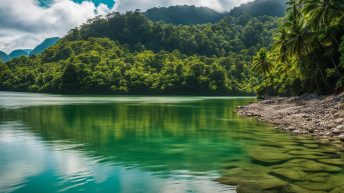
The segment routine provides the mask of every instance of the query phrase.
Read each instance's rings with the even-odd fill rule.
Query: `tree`
[[[302,11],[305,15],[309,17],[310,23],[316,26],[328,26],[338,21],[338,18],[343,15],[344,0],[304,0],[303,3],[303,7]]]
[[[272,63],[269,60],[269,58],[267,50],[265,48],[261,48],[257,54],[253,59],[253,70],[259,74],[264,76],[265,80],[266,88],[266,94],[268,94],[267,80],[268,76],[268,75],[271,71],[273,67]]]

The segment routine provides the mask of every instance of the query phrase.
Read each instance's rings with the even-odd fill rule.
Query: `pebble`
[[[344,125],[340,125],[335,128],[339,130],[344,130]]]
[[[343,124],[344,123],[344,119],[342,118],[338,118],[340,119],[336,119],[335,122],[337,124]]]
[[[339,137],[340,141],[344,142],[344,134],[341,134]]]
[[[298,97],[285,100],[278,98],[275,101],[270,98],[260,103],[256,103],[256,106],[252,105],[248,108],[244,106],[238,106],[238,109],[242,108],[243,109],[241,113],[250,116],[258,117],[259,120],[264,120],[274,124],[284,130],[292,133],[296,135],[306,134],[321,137],[330,138],[335,140],[337,138],[344,142],[344,103],[340,105],[338,100],[332,99],[325,101],[315,101],[315,103],[304,101],[299,105],[295,105],[294,103],[302,99]],[[268,107],[267,104],[275,104],[275,106]],[[344,102],[344,92],[342,97]],[[271,111],[272,108],[275,111]],[[264,115],[261,117],[258,115]]]
[[[305,114],[301,116],[304,118],[309,118],[309,115]]]
[[[275,102],[272,100],[266,100],[261,102],[263,104],[273,104]]]
[[[289,127],[284,130],[290,131],[293,131],[297,129],[294,127]]]
[[[336,118],[337,118],[341,115],[339,113],[335,113],[333,116]]]

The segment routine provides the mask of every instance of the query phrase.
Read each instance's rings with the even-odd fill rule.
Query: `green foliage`
[[[83,25],[78,29],[73,30],[63,39],[71,41],[82,39],[86,39],[90,37],[106,37],[112,40],[120,42],[122,44],[128,44],[130,49],[134,51],[139,42],[146,49],[158,52],[161,50],[172,51],[176,49],[183,53],[190,55],[198,54],[208,56],[224,56],[230,52],[237,52],[243,49],[250,49],[254,50],[261,47],[270,45],[273,29],[277,27],[276,18],[265,16],[254,18],[248,16],[246,24],[241,24],[239,18],[235,17],[227,17],[215,24],[196,25],[186,26],[180,26],[149,21],[144,15],[139,12],[129,12],[125,14],[115,13],[110,14],[105,17],[98,17],[91,20],[86,24]]]
[[[261,48],[257,54],[253,59],[253,70],[258,73],[266,76],[267,74],[271,72],[273,66],[272,65],[270,61],[269,62],[269,57],[266,49],[265,48]]]
[[[233,16],[239,17],[246,14],[256,17],[259,16],[265,16],[263,15],[281,17],[285,15],[286,8],[285,4],[287,0],[255,0],[257,1],[250,2],[237,7],[231,10],[228,15]]]
[[[344,0],[330,0],[326,1],[320,0],[303,0],[299,1],[291,0],[288,3],[289,7],[287,11],[287,15],[281,21],[278,32],[274,36],[274,43],[270,54],[273,58],[275,68],[269,74],[271,81],[263,83],[266,86],[260,86],[258,92],[262,93],[262,87],[269,87],[271,93],[283,95],[298,94],[309,92],[328,93],[344,91],[344,71],[343,62],[344,52],[343,43],[344,27]]]
[[[285,15],[286,9],[285,0],[255,0],[255,1],[242,4],[228,12],[220,13],[214,10],[210,9],[206,7],[199,7],[183,5],[184,6],[172,6],[167,8],[163,7],[148,9],[144,14],[147,18],[153,21],[161,21],[167,23],[179,25],[189,25],[210,23],[214,23],[218,22],[222,19],[227,16],[231,16],[239,18],[241,25],[247,22],[248,17],[271,16],[276,17],[280,17]]]
[[[6,62],[10,60],[10,57],[4,52],[0,51],[0,62]]]
[[[219,21],[223,18],[224,14],[217,12],[216,11],[209,8],[203,7],[199,7],[183,5],[183,6],[177,5],[179,6],[173,6],[166,8],[165,7],[159,8],[154,8],[147,10],[144,14],[146,17],[153,21],[162,21],[166,23],[176,24],[189,25],[195,24],[214,23]]]
[[[258,80],[251,77],[251,72],[249,66],[249,62],[251,58],[247,55],[247,51],[240,55],[233,54],[223,57],[188,56],[177,51],[170,52],[162,51],[156,53],[149,50],[130,52],[130,50],[124,46],[107,38],[90,38],[86,40],[68,41],[62,41],[47,50],[41,55],[36,57],[16,59],[1,65],[1,72],[6,74],[7,78],[3,78],[1,89],[6,89],[22,91],[48,92],[61,93],[91,93],[114,94],[166,94],[170,95],[179,94],[210,95],[245,94],[253,94],[253,90],[251,86]],[[0,78],[5,76],[1,74]],[[71,51],[66,52],[66,49]]]
[[[113,13],[106,16],[93,19],[79,28],[73,29],[55,45],[46,50],[40,55],[15,59],[2,66],[3,72],[0,90],[63,93],[131,94],[181,95],[183,94],[196,95],[254,95],[254,88],[260,81],[256,76],[252,76],[251,63],[254,52],[262,47],[270,47],[274,30],[277,26],[277,18],[267,16],[255,17],[247,16],[244,23],[241,18],[233,17],[227,17],[215,24],[193,25],[187,26],[166,24],[159,22],[152,22],[139,12],[129,12],[125,14]]]
[[[41,44],[37,45],[30,53],[30,55],[37,55],[41,53],[48,48],[54,45],[60,38],[58,37],[51,37],[53,38],[48,38],[44,40]]]

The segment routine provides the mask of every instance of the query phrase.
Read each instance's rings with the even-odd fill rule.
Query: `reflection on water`
[[[117,192],[121,193],[142,192],[158,193],[167,192],[196,192],[234,192],[235,187],[221,184],[215,181],[233,185],[241,184],[239,190],[243,192],[344,192],[343,153],[336,147],[305,137],[296,137],[284,134],[252,119],[240,118],[233,112],[235,107],[253,100],[249,98],[168,97],[82,97],[8,93],[0,93],[0,174],[0,192]]]
[[[139,165],[126,165],[116,161],[110,162],[104,162],[104,158],[94,155],[87,155],[87,152],[78,149],[82,146],[73,145],[66,142],[48,143],[28,132],[19,124],[10,122],[0,126],[0,143],[1,151],[0,170],[2,174],[0,177],[0,192],[129,192],[192,192],[230,192],[232,188],[214,182],[210,179],[216,178],[218,175],[212,172],[196,175],[189,171],[176,170],[171,172],[168,176],[160,175],[158,172],[140,169]]]

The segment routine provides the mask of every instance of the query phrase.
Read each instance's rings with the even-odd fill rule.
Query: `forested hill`
[[[259,16],[274,16],[281,17],[285,15],[286,9],[286,0],[257,0],[252,2],[246,3],[234,8],[228,12],[221,13],[206,7],[199,7],[183,5],[184,6],[173,6],[166,8],[165,7],[159,8],[153,8],[148,10],[144,13],[147,18],[153,21],[161,21],[166,23],[188,25],[196,24],[215,23],[219,21],[223,18],[227,16],[232,16],[239,17],[243,15],[247,15],[256,17]]]
[[[149,21],[141,12],[127,12],[126,14],[114,13],[110,14],[105,17],[97,17],[91,20],[77,29],[72,30],[62,41],[73,41],[81,39],[86,39],[90,37],[105,37],[123,44],[128,45],[131,51],[150,50],[157,52],[162,50],[169,51],[178,50],[182,53],[187,55],[224,56],[231,52],[239,52],[242,50],[247,49],[253,52],[260,47],[267,47],[271,44],[273,31],[277,26],[277,18],[265,16],[259,17],[252,17],[248,16],[238,17],[226,17],[216,24],[194,25],[175,25]]]
[[[287,6],[286,7],[287,0],[257,0],[255,1],[246,3],[234,8],[227,14],[225,15],[234,16],[239,16],[246,14],[256,17],[257,16],[261,16],[265,15],[270,16],[275,16],[280,17],[284,16],[286,12]]]
[[[57,41],[61,39],[58,37],[51,37],[53,38],[48,38],[44,40],[41,44],[37,45],[30,53],[30,55],[37,55],[41,53],[48,48],[55,44],[56,44]]]
[[[224,16],[225,15],[209,8],[204,7],[186,6],[187,5],[182,6],[178,5],[180,6],[173,6],[166,8],[165,7],[159,8],[153,8],[148,10],[144,13],[146,17],[153,21],[162,21],[167,23],[189,25],[194,24],[215,23],[221,20]]]
[[[48,38],[44,40],[41,44],[37,45],[34,49],[20,49],[12,51],[8,56],[5,52],[0,51],[0,61],[5,62],[7,62],[13,59],[18,58],[22,56],[28,56],[37,55],[41,53],[48,48],[55,44],[61,38],[57,37],[51,37],[53,38]]]
[[[125,14],[113,13],[105,17],[96,17],[78,28],[72,30],[54,46],[48,49],[38,56],[22,57],[0,65],[0,90],[7,90],[40,92],[69,93],[133,94],[163,94],[176,95],[180,94],[205,95],[241,95],[254,94],[253,87],[259,83],[257,76],[252,76],[251,67],[252,57],[260,47],[270,47],[273,32],[277,26],[277,18],[265,16],[259,17],[251,17],[246,15],[242,17],[225,17],[219,23],[200,25],[176,25],[153,22],[148,19],[140,12],[129,12]]]

